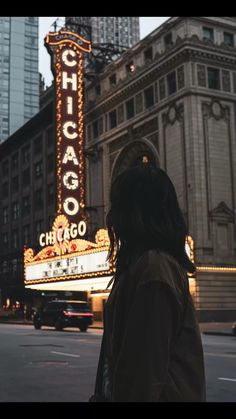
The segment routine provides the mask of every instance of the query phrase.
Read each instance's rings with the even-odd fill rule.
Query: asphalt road
[[[230,336],[218,336],[202,335],[202,339],[203,343],[206,373],[207,383],[207,401],[212,402],[236,402],[236,337]]]
[[[89,329],[85,334],[75,329],[67,329],[61,332],[57,332],[52,328],[44,328],[36,331],[32,326],[20,325],[0,324],[0,402],[86,402],[93,391],[101,341],[102,330]],[[236,338],[229,336],[214,336],[202,335],[203,340],[207,380],[207,401],[225,402],[236,401]]]

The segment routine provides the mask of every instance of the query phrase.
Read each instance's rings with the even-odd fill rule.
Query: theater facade
[[[109,294],[108,283],[114,273],[114,267],[106,259],[109,241],[105,227],[105,218],[109,205],[109,191],[112,180],[120,173],[138,160],[152,161],[167,172],[175,185],[179,202],[189,228],[189,236],[186,240],[186,248],[197,267],[196,275],[189,277],[190,287],[199,319],[203,321],[234,321],[236,313],[236,142],[236,98],[236,19],[232,17],[172,17],[88,81],[82,86],[82,61],[91,48],[90,44],[74,33],[50,33],[45,42],[53,55],[52,66],[55,78],[54,85],[45,95],[45,104],[37,115],[9,138],[0,148],[2,195],[0,205],[2,213],[0,261],[1,265],[0,278],[1,289],[10,290],[9,284],[14,280],[14,288],[23,280],[26,290],[53,295],[74,295],[78,292],[84,293],[84,298],[91,300],[96,319],[102,318],[103,305]]]
[[[91,220],[95,226],[105,224],[104,216],[109,208],[109,191],[112,180],[123,170],[139,160],[153,161],[167,172],[175,185],[180,205],[185,217],[194,246],[194,257],[197,268],[196,277],[191,279],[191,287],[197,312],[200,320],[234,320],[236,313],[236,144],[236,103],[235,99],[236,87],[236,17],[172,17],[130,49],[114,62],[107,66],[101,74],[87,83],[86,90],[85,120],[86,132],[86,151],[90,156],[87,175],[88,201],[91,208]]]

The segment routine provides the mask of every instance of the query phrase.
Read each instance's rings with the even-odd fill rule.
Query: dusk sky
[[[53,31],[53,27],[52,25],[55,20],[58,19],[58,23],[59,27],[63,25],[64,21],[64,17],[39,17],[39,70],[42,74],[45,80],[45,83],[48,87],[51,83],[52,79],[52,74],[50,68],[50,57],[44,45],[44,39],[46,35],[49,31]],[[140,38],[143,38],[169,18],[170,17],[140,17]]]

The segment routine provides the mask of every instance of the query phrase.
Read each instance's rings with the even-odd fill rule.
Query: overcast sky
[[[53,25],[52,27],[53,22],[57,19],[60,26],[65,22],[63,17],[57,18],[59,17],[40,17],[39,20],[39,70],[42,74],[45,80],[45,83],[48,87],[51,83],[52,79],[52,74],[50,68],[50,57],[44,45],[44,39],[46,35],[49,31],[53,31]],[[140,37],[141,39],[147,35],[156,28],[161,25],[161,24],[170,17],[140,17]]]

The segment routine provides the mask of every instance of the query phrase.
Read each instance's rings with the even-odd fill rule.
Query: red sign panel
[[[81,220],[85,220],[84,209],[85,204],[84,171],[83,138],[83,96],[82,92],[83,72],[83,52],[88,52],[92,49],[90,43],[75,33],[68,31],[59,31],[61,32],[50,33],[46,38],[45,43],[53,57],[56,91],[57,132],[57,189],[58,201],[57,210],[58,214],[63,214],[70,219],[70,223],[77,223]]]

